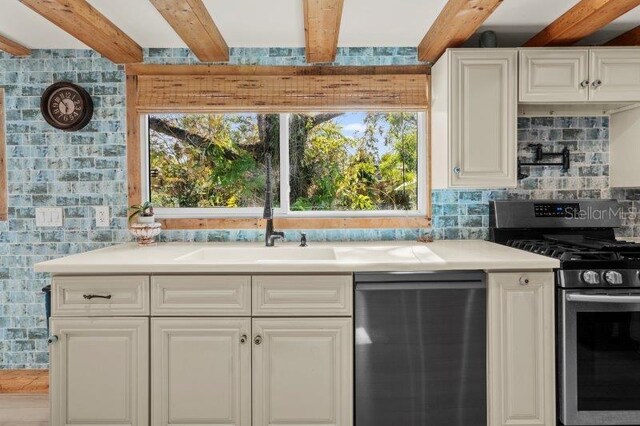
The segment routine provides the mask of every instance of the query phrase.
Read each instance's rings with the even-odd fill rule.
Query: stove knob
[[[586,271],[581,274],[582,281],[586,283],[591,285],[595,285],[600,284],[600,276],[597,272],[593,271]]]
[[[615,285],[619,285],[623,283],[623,277],[621,273],[616,271],[609,271],[605,273],[605,280],[608,284]]]

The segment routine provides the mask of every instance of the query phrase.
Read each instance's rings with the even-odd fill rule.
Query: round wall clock
[[[58,82],[48,87],[43,94],[41,100],[41,112],[45,120],[52,126],[58,129],[69,131],[76,131],[85,127],[91,119],[93,114],[93,102],[88,92],[84,89],[74,84],[66,82]]]

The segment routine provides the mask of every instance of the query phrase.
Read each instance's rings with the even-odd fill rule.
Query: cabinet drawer
[[[352,316],[352,275],[332,275],[320,276],[288,275],[286,276],[253,276],[253,315],[260,316]]]
[[[151,311],[153,315],[178,316],[251,316],[251,276],[166,276],[153,276],[151,283]]]
[[[149,276],[62,276],[53,278],[52,307],[52,316],[128,316],[139,315],[144,316],[149,315]]]

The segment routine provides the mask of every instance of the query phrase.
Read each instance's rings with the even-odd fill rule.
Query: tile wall
[[[43,298],[41,288],[49,283],[47,275],[33,273],[33,264],[43,260],[85,251],[130,240],[126,228],[126,178],[124,74],[122,69],[89,50],[36,50],[29,58],[19,59],[0,53],[0,86],[6,90],[10,219],[0,223],[0,368],[46,368],[48,364]],[[492,199],[542,197],[565,198],[614,196],[630,200],[628,206],[640,204],[640,191],[609,191],[608,186],[608,121],[602,118],[546,118],[520,119],[519,126],[521,156],[530,155],[526,144],[540,141],[549,151],[568,145],[573,151],[574,166],[568,174],[561,174],[557,169],[537,169],[513,191],[433,191],[434,229],[317,230],[308,232],[310,240],[412,240],[422,233],[432,231],[437,238],[486,238],[488,215],[487,201]],[[94,118],[88,127],[77,133],[63,133],[50,128],[39,114],[40,95],[46,86],[60,79],[79,83],[92,94],[96,108]],[[344,65],[416,64],[416,51],[412,48],[340,48],[336,63]],[[231,64],[297,65],[305,62],[303,49],[272,48],[268,49],[231,49]],[[221,230],[217,231],[172,231],[164,234],[164,239],[170,241],[257,241],[263,238],[260,232],[248,230]],[[151,63],[197,63],[195,57],[185,49],[151,49],[146,52],[145,61]],[[63,228],[36,228],[35,208],[39,206],[62,206],[65,219]],[[95,229],[92,208],[96,205],[109,205],[113,216],[111,229]],[[640,236],[640,227],[631,220],[621,233]],[[291,230],[286,237],[293,239],[299,235]]]

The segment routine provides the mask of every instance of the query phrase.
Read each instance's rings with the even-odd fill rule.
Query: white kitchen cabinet
[[[556,426],[555,405],[555,377],[554,282],[553,273],[489,273],[488,286],[488,333],[489,426]]]
[[[253,319],[253,426],[295,425],[300,426],[349,426],[353,424],[353,359],[352,318],[347,318]]]
[[[152,318],[151,323],[151,424],[156,426],[177,425],[208,425],[247,426],[251,425],[251,320],[247,318]]]
[[[59,339],[51,345],[50,374],[51,426],[79,425],[111,425],[148,426],[149,352],[149,318],[53,318],[51,322],[52,332]]]
[[[610,186],[616,188],[640,188],[640,173],[638,173],[638,164],[640,164],[640,106],[615,113],[610,116]]]
[[[156,275],[151,278],[151,316],[251,316],[251,276],[247,275]]]
[[[519,101],[523,103],[561,103],[584,102],[640,102],[640,48],[606,48],[529,48],[519,49]]]
[[[640,49],[635,48],[627,49],[600,48],[600,49],[590,49],[589,73],[591,81],[590,100],[594,101],[609,102],[640,101]]]
[[[589,54],[588,49],[522,49],[519,55],[519,102],[583,102],[589,100],[589,80],[588,76]]]
[[[254,276],[253,280],[252,315],[258,316],[351,316],[353,307],[353,275],[276,275]]]
[[[52,306],[52,315],[61,317],[68,316],[78,316],[82,317],[97,316],[149,316],[149,277],[142,275],[121,275],[119,276],[58,276],[53,279]]]
[[[432,97],[431,101],[432,135],[431,145],[432,153],[432,184],[434,188],[504,188],[517,186],[517,49],[449,49],[432,69]]]

